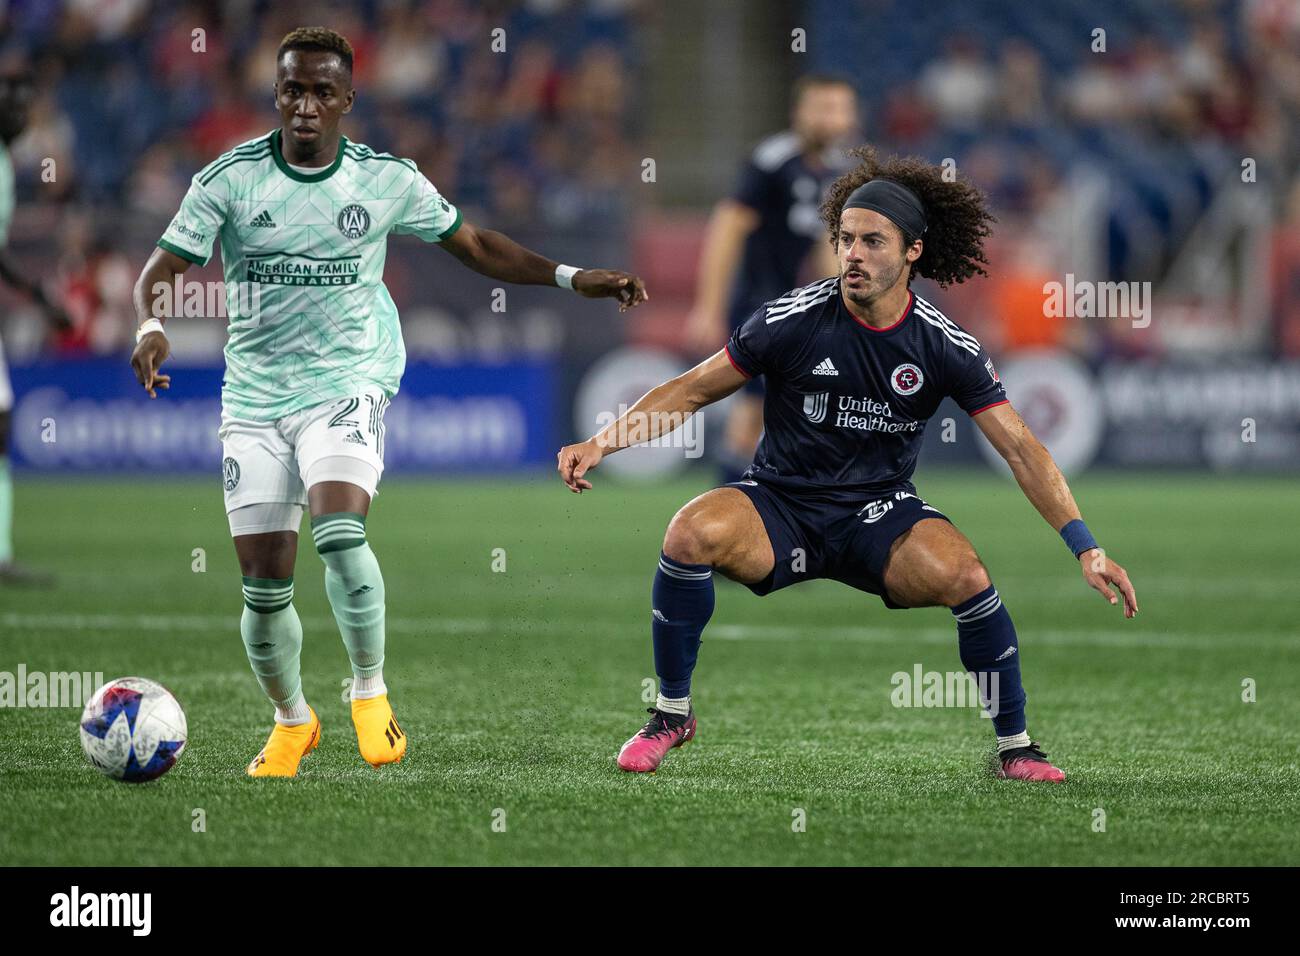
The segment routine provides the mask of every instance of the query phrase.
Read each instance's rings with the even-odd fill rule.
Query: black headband
[[[889,179],[878,178],[871,180],[854,190],[845,202],[842,209],[863,208],[880,213],[900,228],[907,239],[912,240],[923,236],[928,226],[924,206],[914,192],[901,184]]]

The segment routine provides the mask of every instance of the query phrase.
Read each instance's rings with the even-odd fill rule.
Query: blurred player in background
[[[666,433],[700,408],[724,398],[760,375],[766,378],[764,435],[753,464],[740,481],[707,492],[682,507],[667,529],[653,586],[652,635],[660,692],[650,720],[618,753],[618,766],[627,771],[653,772],[667,753],[696,733],[689,691],[702,631],[713,613],[715,569],[761,596],[802,581],[826,577],[879,596],[889,609],[947,606],[954,616],[961,662],[976,679],[996,736],[1002,778],[1063,783],[1064,776],[1027,733],[1018,639],[1010,616],[971,542],[942,514],[919,497],[911,480],[927,421],[951,395],[1008,463],[1025,496],[1066,542],[1087,583],[1132,618],[1139,610],[1127,573],[1098,548],[1057,465],[1010,404],[992,361],[976,339],[908,288],[915,274],[946,285],[985,274],[983,244],[991,217],[978,190],[961,180],[945,181],[942,168],[916,159],[879,160],[870,148],[856,151],[863,163],[834,183],[821,211],[839,260],[838,274],[760,306],[719,352],[692,370],[650,391],[618,420],[587,441],[559,451],[561,479],[576,493],[591,487],[583,475],[613,450]]]
[[[694,306],[688,324],[688,344],[698,354],[713,354],[759,305],[797,286],[807,271],[816,277],[835,275],[835,256],[821,240],[823,232],[819,208],[826,186],[846,169],[843,149],[854,137],[859,122],[856,92],[847,80],[831,75],[809,74],[795,81],[792,96],[791,128],[762,140],[745,163],[734,195],[716,204],[705,235]],[[732,401],[721,451],[723,481],[734,480],[749,465],[762,432],[762,383],[753,379]]]
[[[39,283],[25,276],[9,256],[7,249],[8,234],[16,204],[14,173],[9,153],[10,144],[19,137],[27,125],[34,88],[33,78],[26,60],[19,52],[0,53],[0,281],[34,300],[46,313],[54,325],[60,328],[70,328],[70,323],[62,308],[48,300]],[[14,561],[12,530],[13,506],[13,486],[9,455],[9,447],[13,396],[4,355],[3,344],[0,339],[0,585],[48,586],[54,582],[51,575],[23,567]]]
[[[275,708],[275,726],[266,745],[246,769],[250,776],[296,776],[301,758],[320,742],[320,721],[303,696],[300,674],[302,626],[293,605],[293,573],[303,506],[310,507],[313,540],[326,568],[326,591],[352,665],[351,709],[362,757],[374,767],[401,760],[408,744],[389,704],[384,676],[385,588],[377,561],[366,540],[365,521],[383,469],[384,412],[397,389],[406,361],[397,311],[382,281],[388,234],[411,234],[437,244],[478,273],[513,283],[562,286],[588,297],[614,297],[625,310],[647,299],[641,280],[626,273],[561,266],[495,232],[470,225],[409,160],[378,153],[341,135],[338,123],[354,104],[352,46],[332,29],[304,28],[289,32],[278,49],[275,93],[281,128],[236,147],[199,172],[136,284],[135,300],[140,326],[131,365],[151,399],[171,382],[158,368],[170,353],[154,288],[172,289],[177,275],[210,259],[214,240],[220,235],[230,321],[221,431],[226,510],[243,577],[242,635],[253,671]]]

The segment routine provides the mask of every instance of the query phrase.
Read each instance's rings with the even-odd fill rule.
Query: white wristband
[[[137,329],[136,338],[137,343],[147,334],[154,332],[159,332],[165,334],[163,323],[158,318],[150,318]]]
[[[558,287],[573,290],[572,279],[581,269],[566,265],[561,264],[556,266],[555,275],[555,280]]]

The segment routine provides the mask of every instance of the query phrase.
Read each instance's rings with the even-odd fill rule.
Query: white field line
[[[1133,647],[1150,648],[1154,647],[1222,652],[1229,649],[1286,648],[1300,649],[1300,634],[1283,631],[1253,631],[1247,634],[1216,636],[1203,633],[1179,631],[1143,632],[1136,622],[1125,621],[1112,630],[1090,629],[1071,630],[1026,628],[1018,630],[1018,638],[1029,645],[1120,648]],[[800,633],[798,628],[766,625],[719,625],[709,627],[704,634],[704,639],[741,640],[810,640],[856,642],[884,642],[897,641],[930,644],[947,644],[956,642],[956,629],[931,627],[918,629],[843,627],[821,627]],[[1119,616],[1118,609],[1102,611]]]
[[[239,614],[221,615],[96,614],[28,614],[16,612],[0,613],[0,629],[31,630],[47,629],[60,630],[103,630],[116,632],[133,630],[167,632],[239,632]],[[426,621],[412,618],[390,618],[385,623],[389,631],[403,633],[489,633],[494,623],[487,619],[434,619]],[[303,616],[302,621],[304,629],[317,630],[321,629],[338,630],[333,618]]]
[[[1189,600],[1259,598],[1300,608],[1300,597],[1295,586],[1295,577],[1238,574],[1226,569],[1221,573],[1190,575],[1154,575],[1140,569],[1131,573],[1140,598],[1158,596]],[[1067,564],[1064,572],[1032,576],[992,573],[994,584],[1014,609],[1015,603],[1067,600],[1078,597],[1090,598],[1091,590]],[[653,565],[647,570],[626,571],[600,570],[602,585],[641,589],[653,575]],[[99,573],[70,572],[60,576],[70,588],[85,593],[110,592]],[[524,593],[542,593],[555,584],[571,584],[581,576],[574,573],[542,573],[529,579]],[[111,593],[117,593],[137,581],[143,593],[147,584],[157,584],[159,577],[151,572],[115,572]],[[500,585],[497,576],[485,571],[482,575],[457,581],[455,588],[473,588],[476,593],[496,592]],[[851,591],[842,585],[831,589],[850,595]],[[398,573],[390,576],[399,581]]]
[[[1118,621],[1113,628],[1023,630],[1020,637],[1032,645],[1121,648],[1134,647],[1217,651],[1264,648],[1300,648],[1300,632],[1268,630],[1218,636],[1196,632],[1144,631],[1138,621]],[[0,629],[29,632],[46,630],[123,632],[132,631],[238,634],[238,615],[75,614],[0,612]],[[877,643],[906,642],[941,645],[956,642],[955,627],[904,628],[860,626],[714,624],[705,629],[704,640]],[[525,635],[537,632],[574,634],[573,622],[552,620],[506,621],[483,618],[388,618],[387,631],[396,634],[492,635],[507,632]],[[627,621],[587,621],[583,632],[603,640],[630,631]],[[331,617],[303,617],[304,630],[335,633],[337,626]],[[649,641],[649,621],[637,638]],[[1097,613],[1119,615],[1118,609],[1102,608]]]

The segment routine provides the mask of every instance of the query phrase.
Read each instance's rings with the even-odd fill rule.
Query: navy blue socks
[[[992,718],[1001,751],[1004,742],[1012,746],[1027,742],[1024,708],[1026,699],[1021,680],[1018,645],[1014,625],[995,588],[991,586],[951,609],[958,626],[959,650],[962,663],[975,677],[982,697],[986,695],[997,708]]]
[[[691,676],[696,663],[702,632],[714,610],[715,598],[711,566],[677,562],[661,553],[652,591],[652,630],[656,673],[660,679],[660,698],[681,699],[689,696]]]

